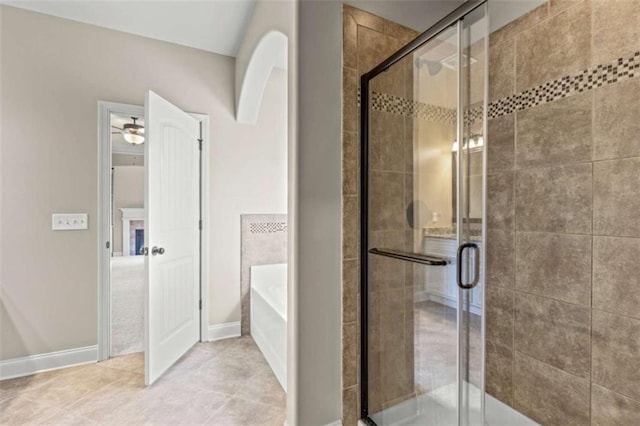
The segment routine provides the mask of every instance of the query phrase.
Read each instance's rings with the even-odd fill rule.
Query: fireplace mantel
[[[122,256],[130,256],[130,221],[144,221],[145,217],[145,208],[121,208],[119,209],[122,213]]]

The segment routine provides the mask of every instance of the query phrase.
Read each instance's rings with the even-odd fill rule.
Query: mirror
[[[469,155],[469,161],[463,161],[463,167],[467,167],[467,170],[463,170],[462,176],[468,180],[466,186],[470,190],[464,192],[463,196],[467,199],[461,204],[462,208],[467,210],[462,212],[464,216],[468,218],[471,223],[482,223],[482,180],[483,172],[482,168],[484,143],[481,136],[471,136],[471,148],[464,151],[463,155]],[[457,195],[455,178],[457,174],[457,160],[458,152],[454,142],[454,149],[451,156],[452,160],[452,193],[452,223],[457,223],[456,213]]]

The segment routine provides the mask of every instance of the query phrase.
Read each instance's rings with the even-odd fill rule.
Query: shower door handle
[[[480,262],[478,250],[478,246],[476,243],[469,242],[461,244],[458,248],[457,253],[457,283],[460,289],[472,289],[478,284],[479,280],[479,270]],[[473,280],[467,283],[463,282],[462,275],[462,264],[463,254],[466,249],[473,249],[474,253],[474,261]]]

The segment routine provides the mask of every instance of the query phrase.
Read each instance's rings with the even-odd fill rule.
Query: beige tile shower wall
[[[358,97],[359,77],[411,40],[417,33],[387,20],[345,5],[343,29],[343,267],[343,425],[355,426],[359,415],[359,230],[360,223],[359,210],[359,122]],[[390,272],[383,275],[383,281],[370,283],[381,286],[374,296],[374,305],[380,309],[372,318],[384,318],[371,337],[380,341],[378,336],[397,336],[395,341],[386,341],[372,357],[376,380],[372,393],[373,405],[381,406],[402,398],[413,392],[413,321],[404,313],[412,313],[412,303],[405,307],[411,288],[404,284],[404,270],[397,270],[398,266],[396,261],[388,269],[376,264],[371,266]],[[395,206],[395,210],[384,210],[384,214],[371,219],[381,243],[404,246],[410,233],[405,230],[404,210],[407,198],[414,196],[407,189],[413,187],[412,164],[413,119],[376,111],[371,119],[376,137],[372,138],[372,167],[377,170],[372,177],[380,191],[397,196],[395,202],[386,204]],[[411,68],[404,65],[391,71],[391,75],[377,81],[376,90],[384,93],[413,99]],[[380,365],[393,366],[397,364],[401,371],[395,370],[380,374]],[[397,334],[399,327],[406,331]]]
[[[488,224],[486,317],[487,325],[486,387],[489,393],[544,425],[635,424],[640,420],[640,299],[635,289],[640,285],[638,261],[640,246],[640,68],[630,69],[633,76],[618,74],[617,81],[579,91],[533,107],[529,106],[489,120],[488,165]],[[553,0],[490,35],[490,97],[493,102],[522,91],[600,65],[615,65],[618,58],[629,58],[640,51],[640,0],[593,0],[565,1]]]

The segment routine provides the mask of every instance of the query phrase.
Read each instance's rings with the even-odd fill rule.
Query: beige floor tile
[[[233,365],[247,366],[247,368],[255,373],[262,372],[272,372],[260,350],[250,336],[243,336],[237,340],[236,344],[230,347],[224,358],[223,362]]]
[[[30,424],[40,418],[51,409],[47,406],[22,397],[17,397],[3,401],[0,405],[0,423],[4,425],[13,425]]]
[[[238,338],[232,338],[230,339],[225,339],[212,342],[204,342],[198,343],[194,346],[200,350],[209,352],[214,353],[223,353],[224,351],[237,343]]]
[[[13,397],[14,396],[13,392],[12,392],[8,390],[0,389],[0,402],[4,401]]]
[[[81,366],[49,371],[29,376],[10,379],[0,381],[0,390],[6,393],[4,394],[12,397],[27,390],[35,389],[47,383],[54,378],[59,379],[70,376],[81,370],[88,368],[91,365],[81,365]]]
[[[144,371],[144,352],[129,354],[115,357],[100,363],[99,365],[112,368],[139,373]]]
[[[36,419],[32,424],[36,424],[50,426],[74,426],[95,425],[97,423],[89,419],[75,415],[63,410],[48,410],[48,412],[41,417],[43,418]]]
[[[207,423],[208,425],[227,426],[233,425],[236,426],[280,426],[284,423],[286,416],[286,410],[281,407],[276,407],[269,405],[245,400],[237,398],[233,398],[222,407]]]
[[[188,380],[184,380],[179,384],[175,382],[168,386],[154,386],[144,392],[143,396],[128,403],[124,408],[126,412],[140,413],[147,422],[155,425],[159,424],[174,425],[181,424],[190,425],[203,424],[224,405],[229,398],[222,394],[201,389],[196,386]]]
[[[197,425],[201,424],[240,425],[283,425],[286,414],[286,396],[252,338],[248,336],[212,343],[198,343],[171,369],[150,387],[144,387],[144,360],[142,354],[134,354],[113,358],[104,362],[49,372],[23,378],[0,381],[0,424],[86,425],[90,424],[111,425]]]
[[[278,407],[286,406],[286,394],[278,381],[271,372],[259,372],[243,385],[239,388],[234,397],[263,403]]]
[[[163,377],[168,377],[181,376],[192,373],[208,362],[213,360],[212,354],[201,350],[196,345],[186,353],[169,369],[163,374]],[[224,360],[219,359],[215,361],[221,362]]]
[[[229,395],[230,396],[236,393],[255,373],[249,366],[239,363],[236,365],[221,363],[214,360],[207,363],[200,368],[189,375],[191,381],[201,388]]]
[[[88,394],[116,381],[128,373],[115,369],[105,368],[96,364],[90,367],[68,374],[61,375],[53,378],[44,384],[33,389],[29,389],[20,393],[21,396],[53,407],[62,408],[75,402]]]
[[[144,383],[144,376],[141,374],[132,374],[113,383],[87,395],[66,408],[71,413],[78,416],[101,422],[109,420],[118,414],[129,415],[128,411],[123,409],[127,403],[136,399],[142,398],[145,390]],[[132,413],[134,419],[136,413]]]

